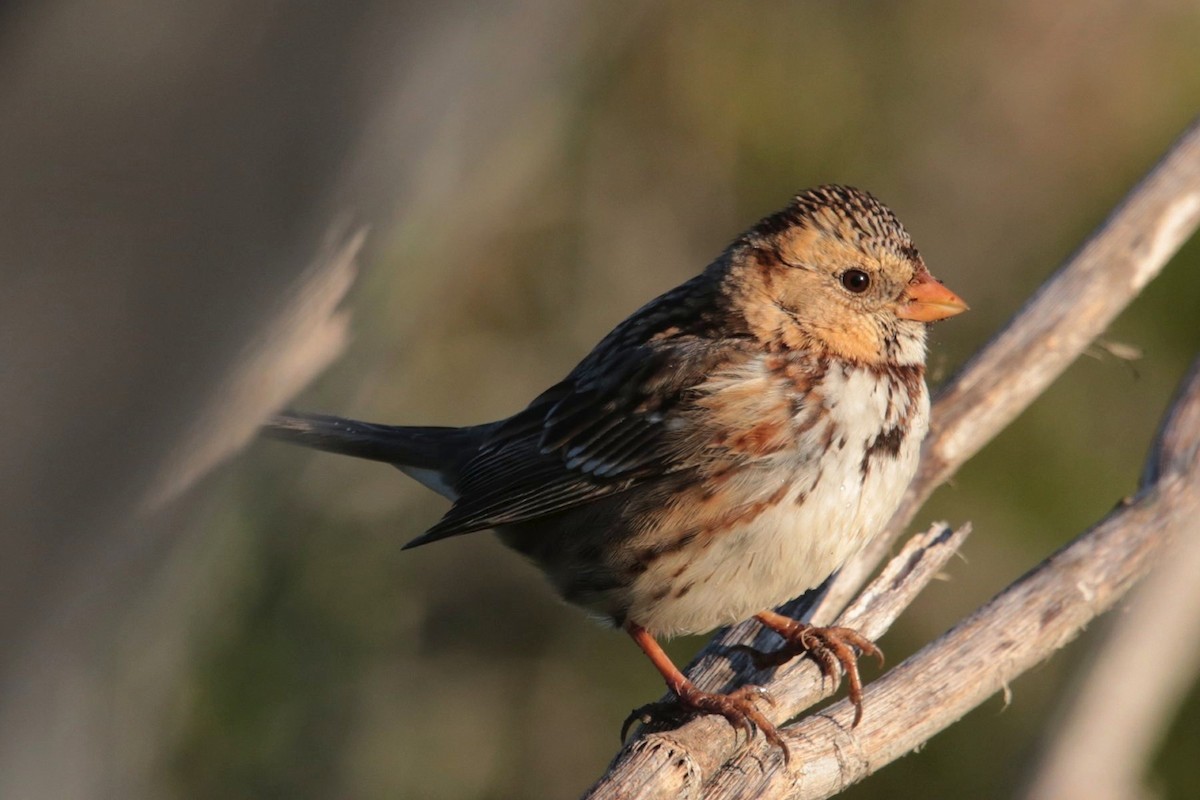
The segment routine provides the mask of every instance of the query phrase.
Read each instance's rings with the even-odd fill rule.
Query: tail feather
[[[392,464],[398,467],[438,473],[450,478],[466,452],[475,448],[477,437],[475,428],[394,426],[363,422],[334,416],[286,411],[271,418],[261,431],[267,437],[324,451]]]

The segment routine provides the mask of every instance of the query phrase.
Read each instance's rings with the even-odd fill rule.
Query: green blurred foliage
[[[697,271],[736,233],[804,187],[832,180],[867,187],[898,210],[934,271],[972,304],[972,312],[934,329],[932,372],[940,381],[982,345],[1097,223],[1200,108],[1200,9],[1193,2],[1036,3],[748,3],[584,4],[570,74],[551,76],[537,114],[496,139],[494,157],[469,169],[473,191],[375,233],[389,257],[365,273],[354,296],[357,342],[298,405],[381,421],[460,425],[509,414],[568,370],[607,329],[649,298]],[[265,445],[255,449],[228,479],[228,507],[213,524],[236,528],[225,563],[237,592],[198,646],[195,669],[178,705],[176,756],[167,767],[182,797],[574,797],[601,772],[615,751],[620,723],[630,708],[661,694],[659,679],[634,647],[555,600],[535,571],[482,533],[402,554],[399,546],[434,522],[445,504],[386,467]],[[947,581],[933,586],[882,644],[894,665],[1100,517],[1135,487],[1144,453],[1173,387],[1200,344],[1200,245],[1192,242],[1107,336],[1143,349],[1145,358],[1127,363],[1095,348],[931,501],[918,519],[972,520],[976,530]],[[1011,699],[994,698],[927,746],[846,793],[848,797],[994,797],[1010,794],[1088,649],[1092,632],[1013,685]],[[1168,798],[1199,796],[1200,698],[1193,696],[1171,732],[1152,777]],[[671,654],[685,661],[701,641],[672,642]],[[498,58],[522,56],[482,37]],[[451,115],[457,97],[427,113]]]

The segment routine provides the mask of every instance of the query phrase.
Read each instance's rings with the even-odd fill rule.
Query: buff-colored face
[[[857,194],[827,198],[817,190],[802,197],[780,217],[765,221],[747,239],[755,245],[745,256],[754,265],[743,272],[769,301],[750,323],[763,337],[775,337],[788,348],[816,348],[861,363],[919,364],[924,358],[925,324],[962,312],[967,305],[930,275],[914,245],[891,213],[868,196]]]

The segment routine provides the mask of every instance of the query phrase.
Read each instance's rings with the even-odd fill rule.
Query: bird
[[[443,517],[405,548],[488,529],[543,571],[561,597],[629,635],[662,676],[680,712],[720,715],[749,737],[757,730],[788,755],[782,736],[757,706],[764,693],[752,684],[725,694],[702,691],[670,660],[659,641],[755,618],[784,641],[776,651],[750,651],[761,670],[807,652],[828,675],[841,666],[858,723],[864,713],[856,650],[883,659],[875,644],[851,628],[813,626],[771,610],[821,585],[878,534],[894,512],[915,472],[930,416],[925,375],[927,328],[969,308],[934,277],[894,212],[868,192],[838,184],[806,190],[741,234],[699,274],[647,303],[608,333],[567,375],[509,418],[463,427],[386,425],[286,410],[265,423],[266,436],[312,448],[391,464],[453,503]],[[655,702],[634,710],[621,731],[624,740],[630,722],[660,708]]]

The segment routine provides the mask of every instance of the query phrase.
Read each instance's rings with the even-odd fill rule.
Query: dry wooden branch
[[[920,745],[1076,636],[1084,626],[1120,598],[1200,515],[1200,362],[1196,361],[1152,457],[1168,467],[1133,499],[1038,566],[946,634],[869,686],[864,699],[876,711],[854,730],[848,724],[853,712],[845,701],[786,730],[785,738],[799,767],[791,771],[764,749],[735,760],[707,785],[704,797],[723,800],[738,798],[809,800],[829,797]]]
[[[1194,530],[1173,547],[1137,590],[1096,651],[1089,655],[1087,670],[1065,716],[1056,727],[1024,794],[1026,800],[1130,800],[1155,796],[1144,784],[1144,773],[1200,668],[1200,539]]]
[[[1158,566],[1137,589],[1125,612],[1115,620],[1104,640],[1089,659],[1086,673],[1033,773],[1024,795],[1029,800],[1116,800],[1154,796],[1143,784],[1143,775],[1174,714],[1200,668],[1200,556],[1200,537],[1193,535],[1181,537]],[[1152,463],[1143,483],[1154,483],[1161,466]]]
[[[1027,407],[1060,374],[1165,265],[1200,222],[1200,123],[1198,119],[1088,240],[1017,315],[943,390],[934,405],[933,421],[918,475],[886,531],[855,561],[842,571],[818,608],[801,602],[788,605],[787,612],[825,623],[857,591],[931,492]],[[589,798],[675,798],[704,786],[735,753],[737,745],[729,726],[710,717],[697,719],[669,734],[653,733],[620,753],[608,772],[588,794]],[[755,627],[747,622],[720,635],[698,655],[688,673],[703,688],[720,691],[758,677],[747,662],[725,655],[730,644],[754,642]],[[780,702],[770,715],[776,722],[788,718],[799,705],[798,697],[820,696],[820,672],[806,660],[782,667],[765,686]],[[928,714],[941,727],[921,726],[926,739],[968,709],[945,705],[948,715]],[[868,696],[905,690],[897,681],[898,668],[873,685]],[[1064,634],[1035,653],[1027,653],[1021,664],[1033,664],[1070,637]],[[811,741],[846,744],[848,735],[808,731]],[[980,618],[994,606],[990,605],[964,623],[975,636]],[[882,761],[873,762],[875,768],[914,747],[922,738]],[[870,714],[881,725],[893,716],[884,710]],[[827,716],[803,722],[803,726],[831,724]],[[841,752],[850,776],[855,761]],[[856,729],[852,744],[861,744],[860,729]],[[1109,529],[1111,518],[1091,533]],[[1046,580],[1063,579],[1054,570]],[[793,759],[806,772],[806,760]],[[902,674],[912,681],[912,666]],[[1028,585],[1028,578],[1008,591]],[[926,656],[929,648],[907,663]]]

